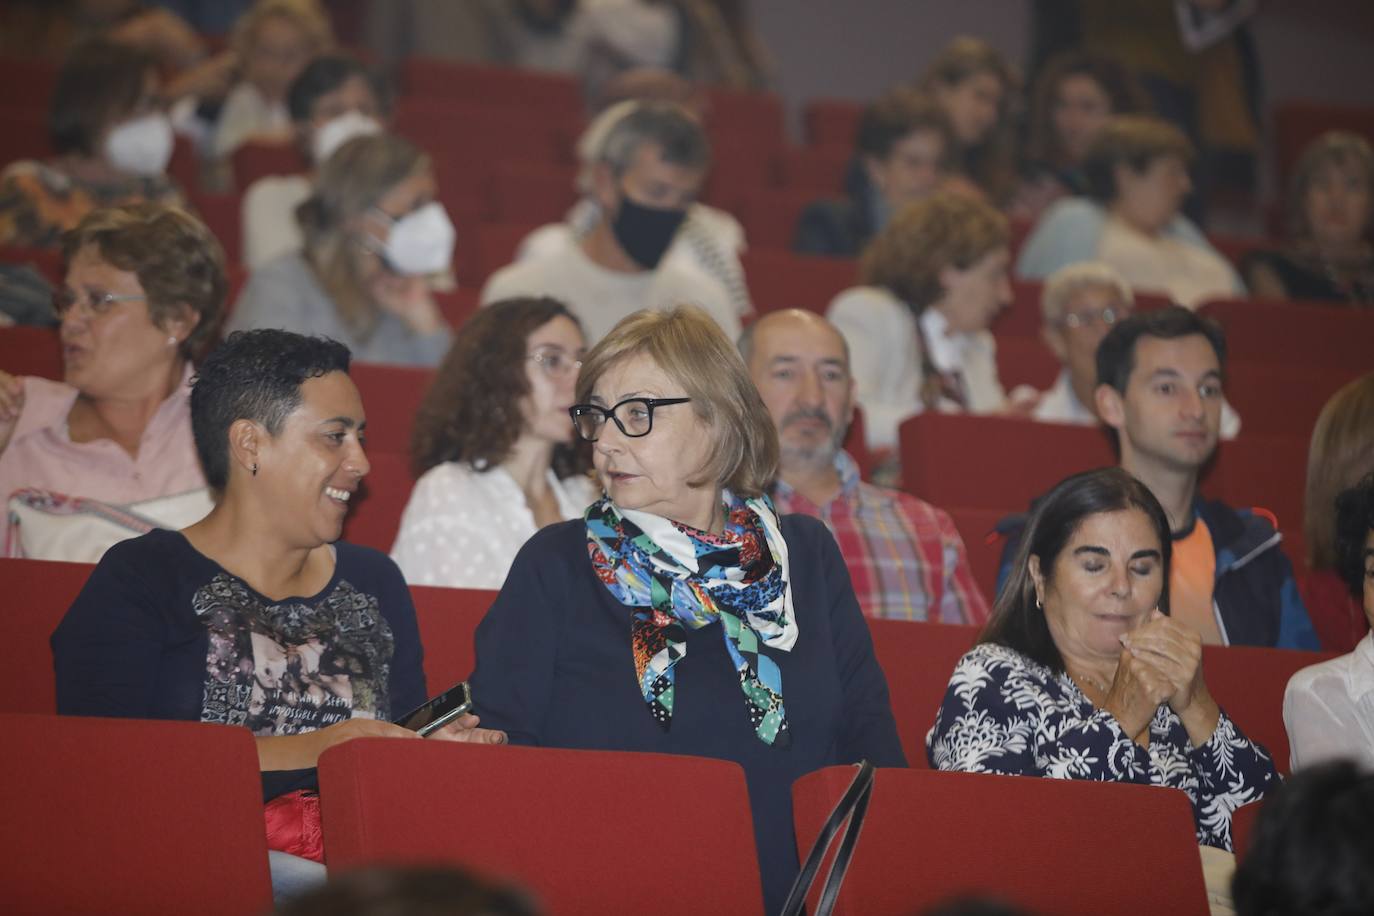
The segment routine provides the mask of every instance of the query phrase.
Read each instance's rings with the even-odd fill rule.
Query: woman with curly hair
[[[573,446],[573,427],[568,414],[586,344],[579,323],[564,305],[550,298],[516,298],[483,308],[461,328],[416,417],[412,445],[414,471],[420,476],[406,508],[392,554],[410,584],[493,589],[501,587],[518,550],[540,527],[580,516],[597,495],[585,472],[589,465],[587,450]]]
[[[999,310],[1010,302],[1008,220],[988,205],[952,192],[939,192],[926,200],[909,206],[893,218],[864,253],[860,271],[863,285],[844,291],[832,302],[826,314],[847,339],[870,446],[880,450],[895,446],[898,425],[905,419],[926,409],[991,413],[1003,410],[1007,399],[997,374],[995,343],[987,327]]]

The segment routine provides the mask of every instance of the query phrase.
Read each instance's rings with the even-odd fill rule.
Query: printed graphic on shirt
[[[375,599],[342,580],[328,595],[316,602],[266,603],[233,576],[221,572],[192,596],[193,611],[210,632],[201,721],[245,726],[259,736],[300,734],[356,717],[389,719],[388,681],[395,639]]]

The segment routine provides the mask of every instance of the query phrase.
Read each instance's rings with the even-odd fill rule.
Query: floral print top
[[[131,176],[115,181],[96,183],[76,179],[54,165],[28,160],[11,163],[0,175],[0,244],[31,247],[54,248],[60,245],[63,233],[75,227],[85,215],[97,208],[141,201],[149,201],[175,206],[184,205],[182,195],[166,176]]]
[[[1191,800],[1199,844],[1232,850],[1231,817],[1236,808],[1260,798],[1280,781],[1267,751],[1244,736],[1223,710],[1213,735],[1201,747],[1193,747],[1180,718],[1166,705],[1159,706],[1151,723],[1149,748],[1142,748],[1128,736],[1111,713],[1095,708],[1066,674],[1057,674],[1009,647],[986,643],[974,647],[957,664],[933,727],[927,736],[927,755],[932,766],[942,770],[1126,782],[1182,789]]]

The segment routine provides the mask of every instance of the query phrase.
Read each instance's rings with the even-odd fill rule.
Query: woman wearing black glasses
[[[506,731],[514,744],[690,754],[737,761],[748,779],[766,911],[779,911],[797,867],[790,796],[793,779],[820,767],[868,759],[879,765],[905,766],[883,678],[837,545],[820,521],[801,516],[778,517],[764,489],[776,472],[779,447],[772,422],[736,349],[704,311],[685,305],[667,312],[641,311],[621,321],[586,357],[571,414],[581,439],[593,441],[593,463],[605,494],[578,519],[540,530],[519,552],[498,598],[477,630],[473,693],[485,726]],[[666,786],[661,833],[670,838],[673,798],[691,788]],[[739,901],[739,911],[757,911],[754,901]]]
[[[595,488],[586,474],[589,464],[588,448],[576,445],[568,415],[585,346],[580,325],[564,305],[550,298],[526,298],[501,301],[479,311],[461,328],[417,415],[412,440],[413,467],[419,478],[407,506],[392,554],[410,584],[499,589],[519,549],[539,528],[576,517],[595,499]]]
[[[112,542],[143,532],[141,518],[181,526],[197,521],[212,505],[193,445],[189,407],[191,362],[213,338],[221,313],[226,287],[221,249],[205,226],[183,211],[148,202],[92,211],[65,238],[66,281],[53,302],[62,341],[63,381],[12,377],[0,370],[0,506],[20,490],[29,490],[12,509],[26,514],[16,549],[25,556],[94,562]],[[94,511],[67,498],[78,497],[131,509],[136,515]]]

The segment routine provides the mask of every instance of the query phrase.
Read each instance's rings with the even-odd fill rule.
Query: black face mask
[[[614,237],[632,260],[647,270],[652,270],[657,267],[686,216],[686,210],[649,207],[635,203],[626,195],[622,194],[620,206],[611,226]]]

